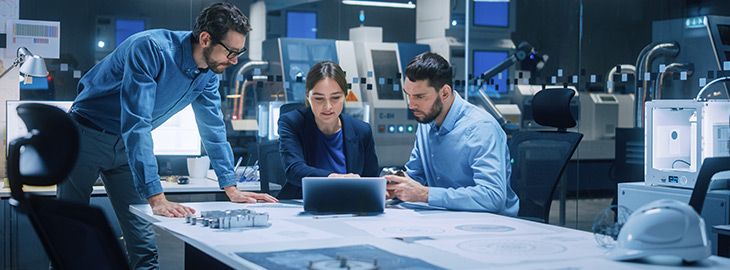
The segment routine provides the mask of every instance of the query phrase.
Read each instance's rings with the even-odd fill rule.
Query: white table
[[[223,192],[214,177],[210,177],[203,178],[190,178],[188,184],[178,184],[173,182],[161,181],[162,187],[166,194],[183,193],[208,193]],[[39,187],[26,187],[23,189],[27,192],[32,192],[37,195],[50,196],[56,196],[56,186],[55,186]],[[240,182],[236,185],[240,190],[261,192],[261,183],[257,181],[253,181],[251,182]],[[10,186],[5,186],[0,189],[0,199],[10,197]],[[106,192],[103,186],[94,186],[93,188],[92,195],[105,195]],[[269,183],[269,190],[280,190],[281,186],[274,183]]]
[[[271,226],[264,228],[223,231],[185,224],[184,219],[153,216],[148,205],[136,205],[129,207],[133,213],[151,221],[157,226],[185,242],[185,258],[186,268],[206,266],[211,269],[231,268],[236,269],[251,269],[278,268],[299,264],[304,260],[319,262],[334,257],[335,250],[347,255],[367,257],[370,251],[378,253],[379,264],[385,270],[390,259],[411,260],[432,267],[452,269],[550,269],[554,268],[597,269],[682,269],[681,260],[651,261],[662,265],[650,264],[646,261],[636,262],[615,262],[602,257],[605,250],[597,245],[591,233],[486,213],[438,211],[415,211],[408,209],[386,209],[386,213],[378,216],[360,217],[319,218],[301,213],[302,207],[282,204],[238,204],[226,202],[186,203],[197,211],[236,209],[246,208],[260,212],[269,212]],[[713,256],[709,259],[692,266],[703,269],[730,269],[730,259]],[[366,251],[359,254],[352,253],[360,250]],[[267,260],[261,260],[261,256],[268,256]]]

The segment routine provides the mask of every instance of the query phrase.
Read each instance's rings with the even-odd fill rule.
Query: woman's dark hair
[[[406,68],[405,75],[411,81],[428,80],[430,86],[434,88],[438,91],[445,85],[448,85],[453,88],[453,70],[449,63],[442,57],[435,53],[428,52],[417,55],[410,61]]]
[[[305,87],[306,87],[306,93],[312,90],[316,84],[326,78],[330,78],[334,80],[340,87],[344,94],[347,94],[347,82],[345,78],[345,74],[339,65],[331,61],[324,61],[316,64],[311,67],[307,75]]]
[[[249,19],[242,13],[238,7],[230,3],[214,3],[202,11],[197,18],[195,24],[192,35],[192,39],[197,42],[200,35],[204,31],[209,33],[214,41],[221,41],[229,30],[232,30],[240,33],[246,36],[251,30]]]

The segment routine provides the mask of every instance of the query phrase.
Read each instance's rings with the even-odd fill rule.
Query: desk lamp
[[[24,47],[20,47],[17,51],[15,60],[14,60],[12,65],[5,70],[1,75],[0,73],[0,78],[4,77],[7,73],[15,67],[20,65],[19,72],[21,76],[28,77],[46,77],[48,74],[44,59],[37,55],[32,54],[28,49]]]

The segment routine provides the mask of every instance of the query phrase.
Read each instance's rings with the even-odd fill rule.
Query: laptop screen
[[[305,211],[312,214],[346,214],[370,215],[383,213],[385,204],[386,179],[382,178],[337,178],[315,177],[306,177],[302,179],[302,187],[304,206]]]

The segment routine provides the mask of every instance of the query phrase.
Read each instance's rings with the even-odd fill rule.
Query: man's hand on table
[[[231,202],[242,203],[270,202],[278,202],[278,200],[272,196],[268,194],[262,193],[244,192],[237,189],[238,188],[234,185],[230,186],[224,188],[226,194]]]
[[[152,209],[153,214],[158,215],[169,217],[185,217],[190,214],[194,214],[196,212],[195,209],[182,205],[178,203],[168,201],[164,195],[164,193],[161,193],[148,198],[148,201]]]

